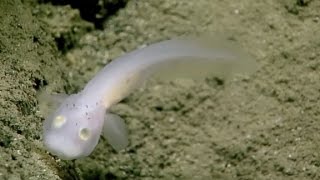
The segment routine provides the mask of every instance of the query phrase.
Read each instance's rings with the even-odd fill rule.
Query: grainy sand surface
[[[92,3],[83,8],[74,3],[67,2],[63,3],[37,2],[30,0],[0,0],[0,179],[171,179],[241,179],[252,180],[287,179],[320,179],[320,100],[320,1],[316,0],[297,1],[293,0],[243,0],[239,1],[215,0],[124,0],[120,1],[100,0],[100,5]],[[42,124],[44,117],[40,114],[36,94],[44,86],[51,92],[74,93],[79,91],[96,72],[113,59],[129,51],[150,43],[187,34],[204,34],[221,35],[233,39],[255,58],[260,68],[251,76],[237,76],[226,81],[215,77],[209,77],[203,81],[192,81],[152,82],[144,90],[138,90],[111,110],[124,118],[128,126],[130,144],[127,150],[116,154],[103,138],[91,156],[84,159],[73,161],[63,161],[49,154],[42,144]]]

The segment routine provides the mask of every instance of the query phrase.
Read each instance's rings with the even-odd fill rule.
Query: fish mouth
[[[71,143],[59,143],[59,140],[56,138],[51,137],[53,136],[46,136],[45,139],[44,144],[46,148],[48,151],[49,152],[54,155],[61,159],[66,160],[72,160],[81,157],[81,151],[78,147]]]

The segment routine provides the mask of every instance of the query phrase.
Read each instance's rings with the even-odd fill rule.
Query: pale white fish
[[[210,41],[200,41],[193,39],[175,39],[164,41],[150,45],[144,48],[138,49],[124,55],[114,60],[108,64],[91,80],[88,83],[81,92],[68,96],[59,105],[58,109],[46,118],[44,122],[44,143],[48,151],[62,159],[76,159],[90,155],[97,144],[102,133],[114,149],[119,150],[125,148],[128,144],[127,131],[123,120],[118,116],[107,112],[110,107],[120,101],[127,96],[134,90],[142,85],[152,75],[163,80],[167,80],[182,77],[193,78],[206,77],[212,74],[223,74],[227,75],[237,73],[246,73],[256,71],[256,63],[245,53],[231,45],[226,41],[216,41],[208,43]],[[40,102],[49,100],[44,96],[40,96]],[[59,96],[57,101],[59,102],[63,96]]]

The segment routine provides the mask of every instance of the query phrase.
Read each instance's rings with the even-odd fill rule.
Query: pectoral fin
[[[125,148],[128,144],[128,134],[127,129],[125,123],[123,119],[117,115],[109,113],[107,113],[105,117],[105,119],[102,134],[108,141],[111,146],[117,151],[119,151]]]

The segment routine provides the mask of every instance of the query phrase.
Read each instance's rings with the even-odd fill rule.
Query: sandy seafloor
[[[71,7],[69,3],[60,2],[56,5],[29,0],[0,0],[0,172],[0,179],[151,179],[241,179],[245,180],[304,179],[320,179],[320,0],[240,0],[160,0],[98,1],[107,6],[95,5],[98,10],[91,12],[89,8],[81,8]],[[126,150],[116,153],[103,138],[89,157],[80,160],[70,161],[61,160],[48,153],[42,143],[42,124],[44,117],[40,114],[36,93],[45,86],[51,92],[74,93],[81,89],[94,74],[111,60],[133,49],[157,41],[187,34],[209,34],[223,35],[236,41],[246,51],[254,57],[259,65],[259,69],[251,76],[236,76],[227,81],[212,76],[202,81],[189,81],[183,84],[179,81],[163,82],[153,82],[144,89],[138,90],[111,110],[125,119],[129,130],[130,145]]]

